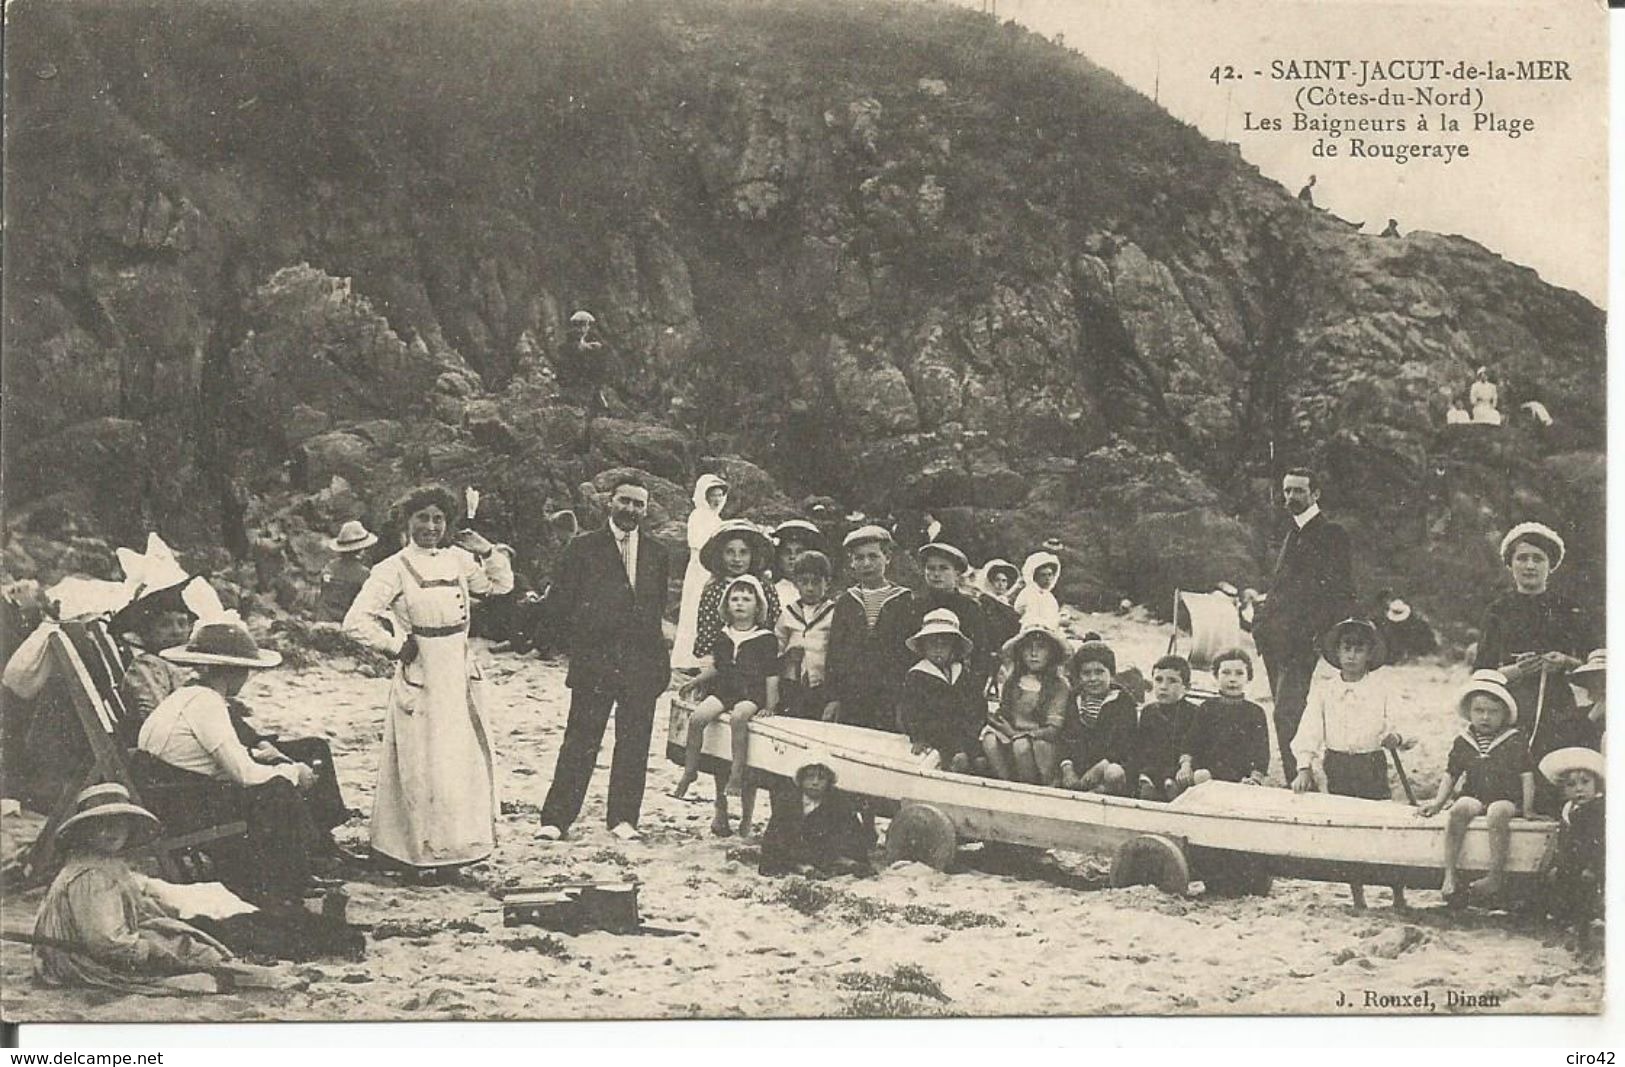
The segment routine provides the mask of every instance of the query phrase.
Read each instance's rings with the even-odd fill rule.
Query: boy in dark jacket
[[[980,751],[980,730],[986,720],[986,705],[981,682],[965,663],[974,646],[961,629],[957,616],[950,609],[940,608],[927,613],[918,630],[906,640],[908,649],[920,657],[907,671],[897,700],[897,726],[910,737],[915,754],[937,751],[941,768],[963,773],[971,771],[975,755]]]
[[[1269,764],[1269,733],[1263,709],[1244,697],[1245,687],[1254,675],[1251,658],[1242,649],[1228,649],[1214,656],[1213,669],[1220,695],[1202,703],[1181,754],[1175,781],[1183,787],[1213,779],[1257,785],[1262,783]]]
[[[870,525],[855,529],[843,540],[853,584],[835,598],[826,663],[826,681],[834,708],[834,721],[886,731],[895,731],[895,696],[900,677],[895,677],[895,665],[875,631],[882,610],[889,602],[908,593],[908,588],[891,583],[886,576],[892,545],[891,534],[882,527]]]
[[[1586,948],[1593,920],[1603,918],[1605,875],[1605,761],[1600,752],[1586,748],[1572,747],[1555,750],[1539,761],[1540,774],[1563,789],[1565,803],[1561,811],[1556,863],[1547,908],[1551,916],[1573,928]]]

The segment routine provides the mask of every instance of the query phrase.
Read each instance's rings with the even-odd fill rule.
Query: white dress
[[[724,523],[719,509],[713,510],[706,499],[706,493],[713,487],[726,485],[716,475],[703,475],[696,483],[693,495],[694,506],[687,521],[687,541],[690,553],[684,578],[675,640],[672,652],[673,669],[689,670],[702,668],[708,664],[710,658],[695,656],[694,649],[698,628],[698,612],[703,591],[711,575],[700,561],[700,550]]]
[[[493,850],[498,806],[490,728],[482,704],[481,669],[467,641],[470,595],[500,595],[513,589],[513,575],[506,554],[493,551],[482,564],[462,548],[425,549],[412,545],[374,567],[343,621],[344,632],[369,646],[394,657],[410,632],[419,649],[412,663],[398,665],[390,686],[370,831],[372,849],[388,858],[417,867],[460,865],[487,858]]]

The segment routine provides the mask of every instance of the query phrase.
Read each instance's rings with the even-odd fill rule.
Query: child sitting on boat
[[[1339,671],[1335,676],[1317,675],[1312,683],[1306,710],[1290,746],[1300,769],[1290,787],[1298,794],[1320,788],[1331,794],[1375,800],[1391,800],[1386,750],[1398,748],[1403,739],[1393,725],[1392,699],[1381,678],[1372,673],[1385,662],[1385,642],[1375,623],[1365,618],[1348,618],[1335,625],[1321,639],[1322,656]],[[1355,908],[1365,908],[1363,884],[1350,883]],[[1404,907],[1402,886],[1394,886],[1394,907]]]
[[[980,748],[979,733],[986,717],[981,681],[965,662],[975,649],[970,638],[962,631],[957,615],[945,607],[927,612],[919,629],[905,641],[909,650],[920,657],[904,677],[897,704],[897,723],[910,738],[914,754],[923,755],[935,750],[940,767],[962,773],[970,772]]]
[[[874,837],[864,825],[850,801],[836,788],[837,778],[827,758],[811,752],[795,773],[794,786],[775,793],[770,821],[763,837],[759,870],[764,875],[795,873],[815,875],[847,874],[868,875],[873,873],[868,860]]]
[[[909,593],[906,587],[889,582],[886,573],[893,545],[891,534],[881,526],[863,525],[846,535],[843,543],[853,584],[836,597],[827,656],[827,683],[836,702],[835,722],[894,732],[896,680],[890,674],[891,658],[875,631],[882,609],[891,600]]]
[[[778,619],[776,631],[783,652],[781,689],[783,710],[790,717],[819,720],[832,718],[833,699],[825,683],[827,658],[835,605],[827,593],[833,569],[828,557],[815,548],[798,554],[787,572],[797,596],[785,602]]]
[[[1539,771],[1546,779],[1563,790],[1565,802],[1561,810],[1556,862],[1547,899],[1547,911],[1552,917],[1574,928],[1583,943],[1589,939],[1592,921],[1603,917],[1605,870],[1605,760],[1600,753],[1587,748],[1571,747],[1552,751],[1540,761]]]
[[[1069,672],[1074,699],[1071,716],[1063,735],[1063,758],[1059,770],[1060,782],[1063,788],[1118,793],[1125,789],[1124,770],[1105,757],[1101,724],[1125,713],[1132,718],[1138,709],[1133,698],[1113,683],[1116,666],[1115,652],[1104,641],[1094,637],[1083,642],[1072,656]]]
[[[1243,649],[1231,648],[1217,653],[1212,659],[1212,667],[1219,694],[1201,705],[1180,756],[1175,782],[1183,789],[1212,779],[1255,785],[1262,784],[1269,762],[1268,726],[1262,708],[1245,698],[1245,687],[1253,678],[1253,660]]]
[[[1058,744],[1066,722],[1071,690],[1061,673],[1066,651],[1064,640],[1056,632],[1040,626],[1026,627],[1002,646],[1002,656],[1007,668],[998,706],[988,714],[980,736],[982,748],[995,774],[1000,778],[1054,786],[1058,777]]]
[[[672,796],[682,799],[697,777],[705,729],[725,712],[729,713],[732,737],[732,762],[725,792],[735,795],[743,795],[747,770],[748,725],[758,714],[771,715],[778,704],[778,638],[763,625],[768,615],[768,599],[761,582],[751,574],[736,576],[728,584],[720,606],[725,625],[707,651],[713,663],[679,691],[679,695],[691,701],[705,694],[690,718],[685,753],[685,768]],[[749,833],[748,812],[742,831]]]
[[[1492,869],[1470,889],[1492,896],[1502,890],[1506,860],[1510,847],[1510,822],[1514,817],[1530,814],[1534,804],[1534,774],[1524,736],[1516,728],[1518,706],[1499,671],[1483,669],[1476,671],[1458,697],[1457,713],[1466,723],[1449,752],[1446,772],[1436,796],[1418,809],[1420,816],[1431,817],[1449,806],[1449,818],[1444,847],[1444,876],[1440,891],[1451,905],[1466,903],[1457,886],[1457,861],[1470,822],[1481,815],[1485,816],[1490,836]]]
[[[1185,789],[1176,781],[1181,754],[1188,752],[1188,740],[1199,710],[1198,705],[1187,697],[1191,676],[1191,665],[1185,657],[1175,654],[1167,654],[1158,659],[1152,667],[1150,683],[1150,701],[1146,710],[1154,708],[1168,724],[1171,753],[1159,780],[1163,798],[1171,800]]]

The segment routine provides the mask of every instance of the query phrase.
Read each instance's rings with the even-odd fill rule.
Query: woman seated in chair
[[[142,725],[138,743],[142,757],[137,774],[144,778],[149,801],[169,826],[181,832],[201,818],[213,823],[241,819],[248,823],[247,836],[208,846],[220,880],[235,891],[260,903],[297,902],[311,883],[314,863],[333,848],[328,833],[344,816],[313,800],[317,776],[308,764],[290,761],[271,764],[258,761],[240,738],[227,704],[243,687],[252,671],[277,666],[280,654],[260,650],[243,622],[226,617],[199,622],[188,644],[161,652],[165,660],[198,669],[197,678],[162,701]]]

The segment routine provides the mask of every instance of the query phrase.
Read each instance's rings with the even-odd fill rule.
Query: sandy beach
[[[756,874],[752,841],[710,836],[710,779],[696,790],[701,802],[678,802],[666,796],[678,770],[666,760],[664,703],[652,747],[642,842],[620,843],[602,825],[608,737],[584,814],[567,842],[549,845],[536,839],[537,814],[562,736],[568,700],[562,661],[490,654],[487,702],[495,720],[503,810],[496,855],[449,886],[408,888],[386,874],[369,874],[350,883],[352,922],[374,924],[365,961],[295,965],[301,989],[168,999],[48,989],[33,982],[26,952],[9,943],[0,954],[4,1016],[19,1021],[459,1020],[738,1017],[1428,1012],[1580,1013],[1601,1010],[1602,963],[1581,961],[1555,929],[1513,915],[1447,912],[1435,893],[1412,892],[1413,911],[1393,912],[1386,889],[1370,889],[1371,910],[1355,912],[1344,886],[1278,879],[1269,898],[1171,898],[1153,888],[1105,889],[1104,857],[1059,854],[1018,871],[999,871],[969,848],[952,874],[905,862],[868,879],[767,879]],[[261,721],[286,735],[326,735],[334,747],[348,804],[369,811],[387,681],[365,677],[342,659],[308,669],[270,671],[243,693]],[[637,878],[644,921],[663,933],[561,935],[533,927],[504,927],[495,889],[564,877]],[[1429,663],[1386,669],[1409,709],[1404,732],[1421,740],[1404,755],[1419,795],[1434,790],[1455,721],[1447,700],[1466,668]],[[1071,629],[1098,628],[1117,647],[1120,663],[1148,667],[1167,642],[1166,630],[1135,618],[1077,616]],[[6,926],[27,928],[43,890],[5,900]],[[27,814],[6,819],[7,852],[33,833],[40,820]],[[342,843],[365,843],[366,821],[357,818],[337,831]],[[1426,1004],[1399,1005],[1370,999],[1426,991]]]

